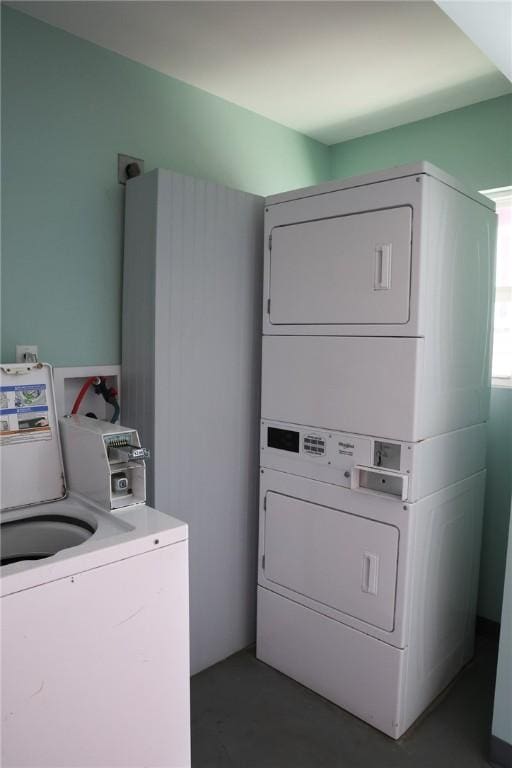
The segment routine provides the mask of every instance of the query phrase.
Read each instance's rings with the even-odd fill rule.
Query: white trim
[[[498,188],[481,191],[480,194],[487,196],[497,204],[504,205],[512,205],[512,186]]]
[[[493,377],[491,383],[491,388],[497,388],[512,389],[512,377]]]

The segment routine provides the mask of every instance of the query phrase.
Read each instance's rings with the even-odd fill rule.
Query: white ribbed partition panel
[[[191,670],[199,671],[254,641],[258,498],[259,409],[263,206],[262,198],[159,169],[128,182],[126,198],[122,369],[124,422],[139,430],[144,444],[154,450],[149,477],[150,501],[158,508],[185,520],[190,526]]]

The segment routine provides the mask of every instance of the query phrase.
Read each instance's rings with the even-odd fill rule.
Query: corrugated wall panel
[[[155,259],[156,231],[157,177],[153,174],[147,174],[130,183],[126,191],[124,267],[123,272],[122,373],[122,424],[139,429],[142,444],[147,447],[154,446],[154,363],[155,355],[154,340],[155,316],[154,312],[155,290]],[[148,461],[147,466],[148,490],[152,488],[153,478],[153,461]]]
[[[155,322],[154,367],[154,504],[188,522],[190,529],[191,655],[192,672],[196,672],[254,641],[255,630],[255,594],[257,541],[262,235],[263,200],[258,197],[166,171],[150,174],[158,188],[156,238],[147,266],[150,271],[155,264],[155,301],[147,310]],[[135,352],[140,361],[128,365],[127,373],[145,362],[146,349]],[[125,327],[129,326],[130,297],[125,293]],[[129,183],[128,200],[134,193],[139,180]],[[132,257],[126,253],[126,271],[131,270]],[[139,214],[129,207],[130,215],[138,220]],[[127,222],[127,235],[134,223]],[[132,248],[127,236],[126,251]]]

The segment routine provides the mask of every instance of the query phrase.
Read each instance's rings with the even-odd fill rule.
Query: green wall
[[[492,388],[488,439],[486,491],[478,608],[478,614],[494,621],[500,622],[503,593],[512,488],[512,388]]]
[[[117,152],[144,158],[146,171],[159,166],[263,195],[329,179],[329,148],[260,116],[3,6],[2,12],[2,184],[3,188],[2,361],[14,360],[15,343],[38,343],[40,357],[56,365],[119,363],[120,357],[122,222],[123,189],[117,183]]]
[[[394,128],[334,145],[330,148],[333,178],[347,177],[389,167],[394,165],[424,160],[431,162],[465,182],[474,189],[489,189],[512,184],[512,98],[511,94]]]
[[[492,735],[512,746],[512,518],[508,533],[509,546],[507,552],[507,560],[505,574],[505,585],[501,621],[501,625],[494,705],[492,727]]]
[[[331,146],[333,177],[338,178],[365,173],[399,164],[428,160],[469,184],[473,189],[482,190],[512,185],[512,94],[433,117]],[[500,622],[506,554],[512,478],[512,389],[492,388],[488,439],[488,475],[487,479],[478,612],[480,616]]]

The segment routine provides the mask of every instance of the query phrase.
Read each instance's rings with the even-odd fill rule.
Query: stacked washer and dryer
[[[274,196],[266,201],[264,290],[257,657],[395,738],[402,735],[472,656],[485,476],[485,447],[490,387],[490,349],[496,220],[493,203],[426,162]]]

